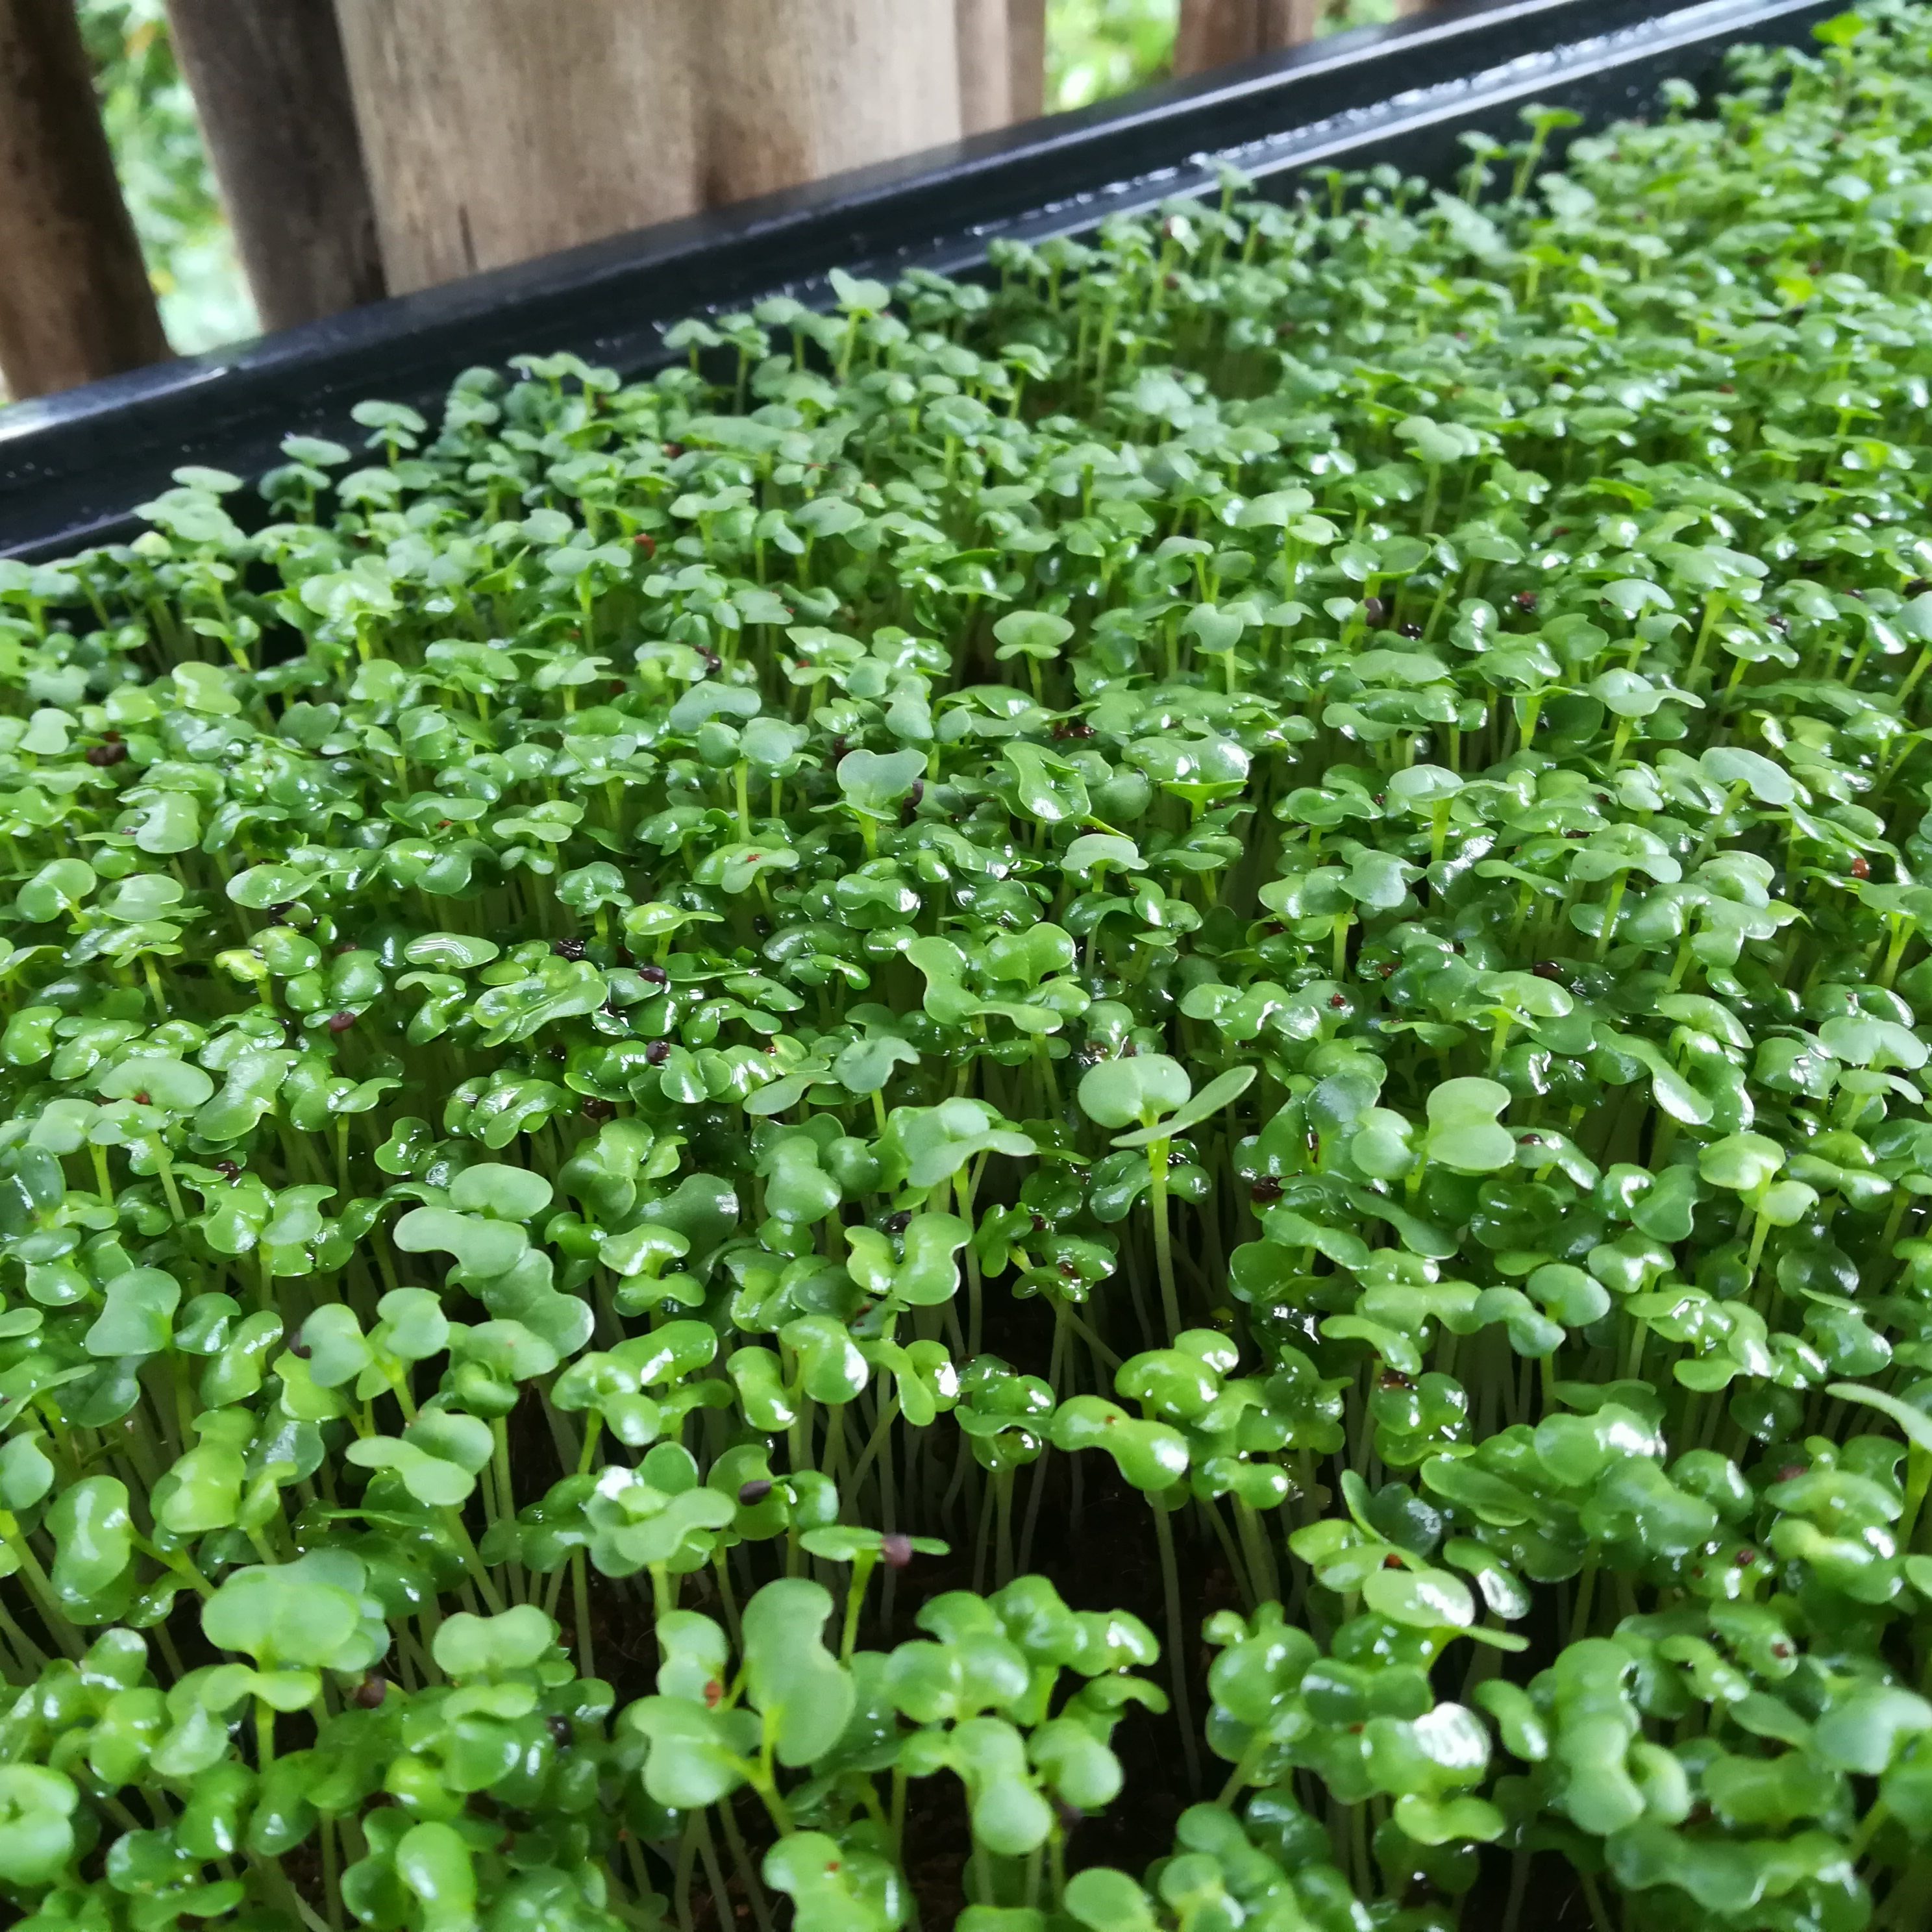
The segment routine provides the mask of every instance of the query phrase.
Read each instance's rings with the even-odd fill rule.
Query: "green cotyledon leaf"
[[[794,1766],[809,1763],[835,1742],[850,1717],[856,1693],[850,1672],[825,1647],[822,1635],[834,1607],[829,1592],[805,1579],[791,1577],[768,1583],[748,1602],[742,1616],[747,1696],[770,1730],[780,1762]]]

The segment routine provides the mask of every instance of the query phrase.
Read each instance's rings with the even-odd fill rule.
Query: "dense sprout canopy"
[[[261,479],[184,468],[132,544],[0,572],[0,860],[8,872],[0,1061],[0,1889],[32,1931],[598,1932],[732,1922],[811,1932],[1152,1932],[1918,1928],[1932,1911],[1932,1290],[1930,869],[1931,22],[1886,6],[1826,24],[1811,51],[1746,52],[1714,105],[1668,88],[1654,118],[1593,133],[1544,108],[1440,186],[1379,170],[1257,200],[1243,182],[1078,241],[998,247],[985,281],[833,280],[826,313],[779,298],[674,331],[676,366],[634,382],[561,354],[460,376],[435,423],[396,403],[358,407],[358,447],[301,436]]]

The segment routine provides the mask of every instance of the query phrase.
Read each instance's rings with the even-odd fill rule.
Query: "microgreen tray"
[[[1833,8],[1816,0],[1717,0],[1674,8],[1645,0],[1493,0],[1371,31],[1026,126],[381,304],[272,337],[0,411],[0,555],[56,555],[128,530],[129,512],[185,461],[258,471],[291,429],[339,434],[353,402],[372,394],[425,404],[466,365],[502,363],[514,353],[570,350],[632,374],[662,363],[663,330],[686,315],[786,290],[820,301],[830,268],[890,276],[912,265],[970,274],[994,236],[1083,232],[1110,211],[1133,212],[1210,178],[1205,156],[1232,154],[1268,193],[1282,193],[1306,168],[1393,164],[1438,177],[1455,164],[1456,135],[1474,128],[1504,134],[1524,100],[1562,101],[1598,120],[1649,98],[1668,75],[1706,83],[1730,44],[1798,39]]]
[[[1918,1932],[1932,1910],[1932,916],[1931,10],[1879,1],[1688,77],[1744,15],[1715,8],[1552,52],[1390,106],[1368,168],[1292,172],[1352,135],[1274,135],[1032,223],[636,332],[623,368],[553,346],[354,403],[256,462],[177,464],[132,510],[137,536],[0,569],[0,1897],[26,1932],[696,1932],[730,1923],[792,1932]],[[1522,8],[1429,32],[1466,49],[1547,13]],[[1291,79],[1260,74],[1218,92],[1220,127]]]

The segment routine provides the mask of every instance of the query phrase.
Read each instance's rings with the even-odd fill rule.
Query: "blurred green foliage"
[[[1048,0],[1046,100],[1050,110],[1068,110],[1130,91],[1166,75],[1170,68],[1180,0]],[[1320,27],[1323,34],[1389,21],[1394,16],[1394,0],[1330,0]]]
[[[191,96],[178,69],[170,45],[163,0],[80,0],[79,14],[118,169],[171,344],[188,353],[250,334],[256,327],[254,313],[212,180]]]
[[[1048,0],[1046,99],[1050,109],[1067,110],[1128,91],[1166,74],[1171,64],[1180,0]]]

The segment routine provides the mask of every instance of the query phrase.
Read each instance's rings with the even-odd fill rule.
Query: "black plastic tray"
[[[353,401],[371,395],[428,404],[464,367],[566,349],[632,374],[663,361],[662,328],[683,316],[787,290],[810,300],[812,283],[835,265],[888,278],[916,264],[956,273],[974,265],[992,238],[1074,232],[1210,182],[1217,158],[1283,188],[1304,168],[1392,162],[1409,172],[1444,178],[1461,158],[1456,136],[1474,129],[1514,136],[1518,108],[1532,100],[1574,106],[1592,122],[1648,110],[1666,77],[1710,83],[1732,45],[1801,40],[1844,0],[1711,0],[1684,6],[1625,0],[1478,0],[1383,28],[1357,32],[1076,113],[1054,116],[708,214],[681,220],[346,314],[319,323],[0,411],[0,555],[47,556],[129,534],[130,508],[162,488],[177,464],[204,462],[251,476],[277,460],[276,444],[290,430],[340,431]]]

